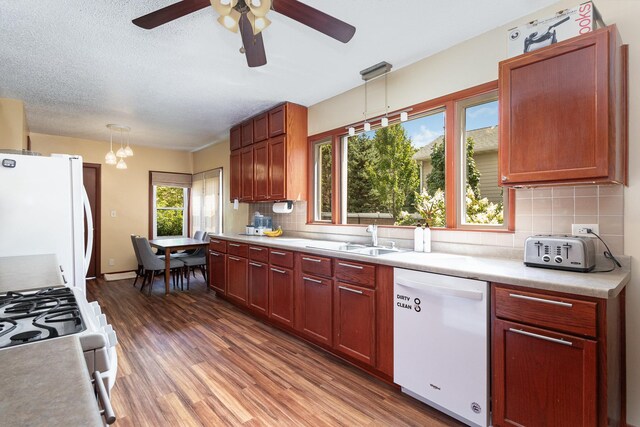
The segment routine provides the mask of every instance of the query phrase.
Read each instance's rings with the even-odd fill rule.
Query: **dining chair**
[[[134,288],[136,284],[139,277],[143,277],[143,281],[145,272],[142,263],[139,251],[135,239],[139,237],[141,237],[140,236],[133,234],[131,234],[131,238],[132,244],[137,261],[137,266],[136,275],[135,279],[133,283]]]
[[[144,270],[146,273],[142,284],[141,291],[142,292],[148,278],[149,280],[149,287],[148,294],[151,295],[152,287],[157,273],[162,274],[165,270],[165,261],[158,258],[153,252],[147,239],[143,237],[136,237],[135,241],[139,252]],[[180,275],[181,283],[183,283],[183,279],[181,273],[185,265],[182,261],[171,257],[170,260],[170,269],[173,274],[173,285],[176,286],[177,275]]]
[[[193,274],[195,279],[195,268],[199,267],[201,271],[206,284],[208,281],[208,274],[206,264],[207,266],[205,253],[201,255],[192,255],[185,257],[181,257],[180,259],[184,264],[186,272],[187,282],[187,290],[189,290],[191,271]],[[197,250],[200,251],[200,249]]]

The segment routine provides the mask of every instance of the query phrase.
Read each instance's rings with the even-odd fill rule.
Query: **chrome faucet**
[[[372,237],[372,246],[376,247],[378,244],[377,225],[375,224],[367,225],[366,232],[371,233]]]

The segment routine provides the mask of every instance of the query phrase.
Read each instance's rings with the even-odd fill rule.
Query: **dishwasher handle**
[[[438,295],[444,295],[480,301],[483,299],[483,292],[474,290],[460,289],[430,285],[432,284],[418,282],[405,279],[397,279],[396,284],[406,287],[418,290],[422,292]]]

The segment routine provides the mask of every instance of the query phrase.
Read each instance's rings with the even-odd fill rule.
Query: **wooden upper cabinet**
[[[252,147],[248,147],[241,150],[240,159],[241,157],[241,194],[240,201],[249,201],[253,200],[253,189],[254,171],[253,152]]]
[[[240,200],[241,196],[242,174],[241,176],[241,150],[236,150],[231,152],[230,159],[230,200],[236,199]]]
[[[286,199],[286,152],[285,135],[270,139],[268,146],[268,168],[269,172],[268,189],[268,197],[272,200],[282,200]]]
[[[587,182],[622,183],[626,178],[626,95],[623,91],[626,79],[626,62],[616,26],[611,26],[503,61],[499,66],[500,137],[499,143],[500,183],[507,186]]]
[[[280,106],[273,109],[268,112],[269,120],[269,137],[274,137],[285,133],[286,129],[286,103]]]
[[[267,113],[263,113],[253,118],[253,142],[255,143],[267,140],[269,136],[268,115]]]
[[[253,120],[250,119],[241,124],[241,143],[242,147],[246,147],[250,145],[254,142],[253,129]]]
[[[235,150],[241,148],[242,145],[241,140],[241,127],[242,126],[239,125],[232,127],[230,131],[230,150]]]
[[[253,200],[260,201],[269,199],[269,160],[268,145],[266,141],[253,146],[254,179],[254,185]]]

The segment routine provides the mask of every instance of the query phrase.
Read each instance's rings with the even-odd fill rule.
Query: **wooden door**
[[[226,291],[228,297],[241,305],[246,306],[247,304],[248,290],[248,259],[229,255],[227,257],[227,287]]]
[[[269,137],[274,137],[286,133],[286,103],[280,106],[273,109],[269,112]]]
[[[231,151],[242,148],[241,137],[241,127],[242,126],[239,125],[232,127],[230,131],[230,149]]]
[[[86,274],[86,278],[94,278],[100,276],[101,272],[100,259],[100,239],[101,235],[100,230],[100,212],[101,206],[100,202],[101,182],[101,164],[83,163],[83,182],[92,212],[93,230],[91,230],[93,241],[89,267]],[[88,227],[85,216],[84,221],[85,234],[84,243],[85,251],[88,243]]]
[[[547,48],[501,62],[499,66],[500,114],[500,171],[502,184],[513,184],[556,181],[598,179],[606,178],[609,173],[610,156],[609,83],[610,52],[609,47],[609,29],[603,29]]]
[[[209,287],[218,293],[225,295],[226,293],[226,256],[225,254],[213,251],[209,251]]]
[[[241,150],[236,150],[231,152],[230,159],[230,200],[236,199],[240,200],[241,196],[242,176],[241,157]]]
[[[286,200],[286,142],[285,135],[270,139],[268,144],[269,152],[269,198],[272,200]]]
[[[249,308],[261,315],[268,316],[268,304],[269,300],[268,296],[269,292],[268,279],[268,265],[263,263],[251,261],[249,263]]]
[[[269,317],[273,320],[290,327],[293,327],[294,317],[294,282],[293,271],[289,269],[277,267],[270,267],[269,272]]]
[[[267,140],[269,136],[268,121],[268,113],[264,113],[257,116],[253,119],[253,139],[255,143]]]
[[[339,351],[353,358],[371,365],[375,365],[375,338],[376,334],[375,327],[375,291],[351,285],[336,281],[334,287],[334,304],[333,308],[334,314],[334,348]]]
[[[241,160],[241,192],[240,201],[249,201],[253,200],[253,172],[254,174],[253,165],[253,151],[251,147],[249,147],[241,150],[240,156]]]
[[[266,141],[253,146],[254,174],[254,200],[266,200],[269,198],[268,191],[268,179],[269,175],[268,160],[268,145]]]
[[[332,345],[332,280],[304,274],[299,274],[297,281],[297,298],[296,300],[298,309],[296,329],[304,334],[314,341],[328,346]]]
[[[597,397],[596,342],[503,320],[495,320],[493,331],[493,420],[495,426],[546,426],[550,427],[591,426],[597,425]]]
[[[253,120],[248,120],[241,124],[241,143],[242,147],[250,146],[253,142]]]

